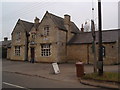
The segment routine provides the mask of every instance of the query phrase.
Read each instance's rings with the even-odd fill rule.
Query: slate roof
[[[45,13],[49,13],[47,14],[51,16],[50,17],[59,29],[61,29],[67,31],[67,30],[64,25],[64,19],[60,17],[55,15],[48,12]],[[73,30],[71,32],[75,33],[79,33],[80,31],[77,26],[76,26],[74,22],[70,22],[71,26],[71,30]]]
[[[92,37],[92,33],[90,32],[82,32],[78,34],[73,36],[73,38],[68,42],[69,46],[71,44],[87,44],[92,43],[93,39]],[[118,30],[104,30],[102,33],[102,37],[103,43],[107,43],[116,42],[118,39],[118,32],[120,29],[116,29]],[[94,32],[96,33],[96,42],[98,42],[98,31]]]
[[[64,25],[64,19],[60,17],[47,12],[45,13],[49,13],[47,14],[51,16],[50,17],[59,29],[61,29],[67,31]]]
[[[33,23],[22,20],[20,20],[23,24],[25,28],[26,31],[29,32],[30,32],[30,31],[34,24]]]
[[[15,31],[17,31],[22,30],[19,28],[23,27],[26,32],[29,33],[31,29],[34,25],[34,23],[33,23],[19,19],[12,33]],[[19,24],[22,26],[17,26]]]
[[[4,46],[7,47],[11,45],[11,40],[7,40],[9,41],[0,41],[0,46]]]
[[[48,14],[58,28],[61,30],[67,31],[67,30],[64,25],[64,19],[60,17],[50,13],[47,11],[45,15]],[[31,28],[34,26],[36,28],[40,25],[38,24],[36,25],[33,23],[19,19],[17,23],[21,23],[20,24],[22,23],[22,25],[28,33],[29,31],[30,33]],[[79,33],[80,31],[76,25],[75,26],[74,22],[71,22],[71,29],[73,33]]]

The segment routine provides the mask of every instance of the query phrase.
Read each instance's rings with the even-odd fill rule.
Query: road
[[[18,74],[15,73],[3,72],[3,80],[2,84],[3,83],[2,87],[5,88],[20,88],[24,90],[26,89],[35,88],[96,88],[98,87],[94,87],[80,84],[81,83],[70,82],[60,81],[47,79],[35,76],[30,76]]]
[[[73,64],[62,64],[58,65],[60,66],[61,73],[58,75],[53,75],[51,72],[51,66],[50,64],[36,63],[32,64],[28,62],[21,62],[17,61],[3,60],[2,63],[2,69],[0,73],[1,74],[4,76],[0,77],[1,82],[2,80],[3,88],[19,88],[24,90],[30,88],[93,88],[98,89],[97,87],[90,86],[81,84],[78,80],[76,76],[75,65]],[[116,71],[118,70],[118,66],[105,66],[105,70],[108,71]],[[92,66],[88,65],[86,65],[85,68],[85,72],[89,73],[93,70]],[[0,85],[1,87],[1,83]],[[100,89],[101,90],[101,87]]]

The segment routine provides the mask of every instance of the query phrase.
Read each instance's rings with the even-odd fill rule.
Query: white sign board
[[[52,64],[55,74],[59,74],[60,72],[59,68],[57,63],[52,63]]]

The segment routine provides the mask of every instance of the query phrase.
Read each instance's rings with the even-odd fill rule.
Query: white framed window
[[[20,32],[16,32],[16,39],[18,42],[21,38],[21,33]]]
[[[44,29],[44,35],[47,36],[49,35],[49,26],[45,26]]]
[[[51,45],[49,44],[41,44],[41,56],[50,56],[51,54],[51,48],[50,50]]]
[[[20,46],[15,46],[15,56],[20,56]]]

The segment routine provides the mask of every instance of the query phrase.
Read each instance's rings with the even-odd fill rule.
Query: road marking
[[[20,88],[27,89],[27,88],[20,86],[13,84],[5,82],[2,83],[4,84],[15,87]]]

